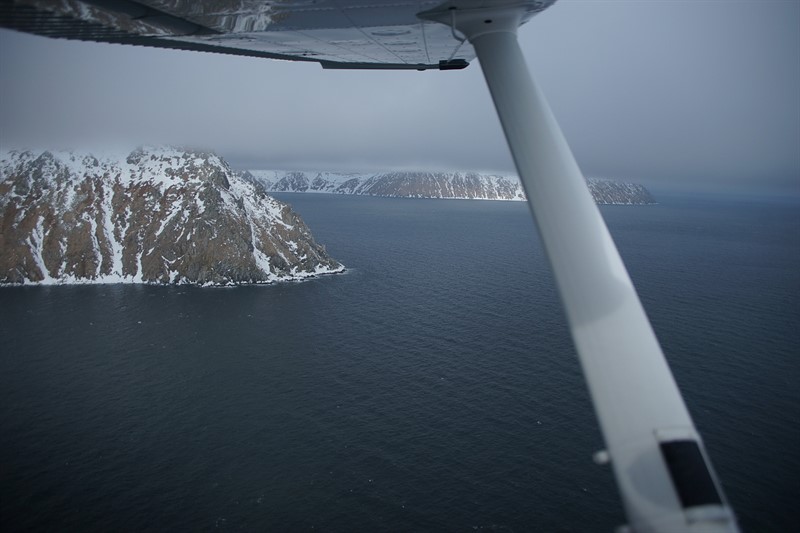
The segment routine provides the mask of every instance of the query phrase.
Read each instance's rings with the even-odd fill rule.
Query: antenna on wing
[[[456,33],[456,13],[457,9],[454,5],[448,8],[451,15],[451,20],[450,25],[453,38],[463,44],[467,40],[466,37],[459,37]]]

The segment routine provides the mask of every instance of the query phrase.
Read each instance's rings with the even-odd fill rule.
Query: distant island
[[[297,280],[318,275],[342,272],[345,267],[327,255],[325,247],[316,243],[306,225],[289,206],[268,196],[261,185],[241,179],[221,157],[211,153],[170,148],[140,148],[128,154],[99,156],[86,153],[43,151],[12,151],[0,153],[0,284],[135,283],[222,285]]]
[[[298,192],[367,195],[371,196],[448,199],[468,199],[522,201],[527,199],[517,176],[494,175],[471,172],[398,172],[376,173],[345,173],[257,170],[249,170],[241,174],[246,180],[263,185],[268,192]],[[656,203],[649,191],[639,184],[592,178],[587,178],[587,185],[597,204],[618,205],[647,205]]]

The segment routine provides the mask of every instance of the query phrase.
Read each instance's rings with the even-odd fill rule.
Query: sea
[[[488,531],[602,532],[626,523],[610,468],[591,461],[603,444],[549,270],[526,204],[517,202],[404,199],[280,193],[308,223],[317,241],[348,268],[346,273],[294,283],[226,288],[182,286],[98,285],[0,288],[0,529],[7,531]],[[743,531],[800,531],[800,203],[793,199],[752,196],[662,193],[656,206],[601,206]]]

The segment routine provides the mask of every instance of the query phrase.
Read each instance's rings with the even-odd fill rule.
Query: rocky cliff
[[[309,192],[397,197],[498,200],[526,200],[519,178],[515,176],[488,175],[469,172],[401,172],[366,174],[341,174],[322,172],[298,172],[251,170],[244,174],[245,178],[259,182],[270,192]],[[597,204],[620,204],[631,205],[652,204],[656,201],[642,185],[590,178],[586,181]]]
[[[323,246],[316,243],[304,222],[286,205],[266,195],[263,187],[238,177],[221,158],[211,153],[147,147],[121,156],[102,156],[71,152],[13,151],[0,153],[0,283],[112,283],[116,282],[220,284],[259,283],[287,280],[343,271],[344,267],[328,256]]]

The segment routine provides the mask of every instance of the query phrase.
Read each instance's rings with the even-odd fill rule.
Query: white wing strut
[[[454,10],[428,12],[421,16],[451,25],[464,34],[475,48],[554,274],[608,450],[631,528],[637,532],[714,531],[737,531],[735,520],[711,469],[702,444],[626,270],[578,166],[543,95],[529,73],[515,34],[525,12],[519,7]]]

